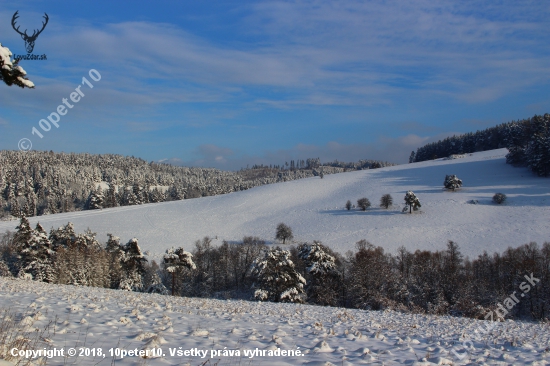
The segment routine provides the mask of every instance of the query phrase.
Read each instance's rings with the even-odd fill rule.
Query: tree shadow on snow
[[[356,209],[349,210],[349,211],[344,208],[340,210],[327,210],[319,212],[323,214],[328,214],[338,216],[357,216],[355,215],[364,216],[369,216],[373,215],[380,216],[392,216],[398,214],[402,214],[401,210],[397,211],[394,209],[390,209],[386,210],[386,209],[375,208],[364,211]]]

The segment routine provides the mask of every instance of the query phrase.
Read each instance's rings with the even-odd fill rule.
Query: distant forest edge
[[[336,161],[322,164],[319,158],[312,158],[304,160],[292,160],[281,165],[258,165],[235,172],[218,170],[211,168],[181,167],[162,163],[148,162],[139,158],[108,154],[99,155],[34,151],[25,152],[0,150],[0,219],[5,219],[36,216],[66,212],[178,200],[216,195],[245,190],[258,186],[316,176],[322,177],[326,174],[333,174],[351,170],[370,169],[394,165],[390,163],[372,160],[363,160],[353,163],[347,163]]]
[[[436,159],[456,154],[463,154],[496,149],[507,148],[509,152],[506,157],[507,163],[517,166],[527,166],[537,175],[546,177],[550,175],[550,113],[543,116],[537,115],[529,119],[505,123],[483,130],[458,136],[449,137],[423,146],[412,152],[409,159],[409,163]]]

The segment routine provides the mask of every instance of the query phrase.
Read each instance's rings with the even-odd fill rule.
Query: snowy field
[[[464,254],[474,257],[486,250],[491,254],[532,241],[542,243],[550,240],[550,179],[535,176],[525,168],[515,168],[505,163],[506,148],[445,160],[441,159],[372,170],[351,172],[268,185],[230,194],[189,200],[70,213],[31,218],[33,226],[38,220],[47,230],[73,221],[77,232],[82,232],[88,227],[98,234],[99,239],[105,243],[107,233],[113,233],[126,242],[133,237],[138,238],[142,250],[149,251],[156,257],[172,246],[181,246],[191,251],[195,241],[205,236],[215,237],[214,244],[220,244],[222,240],[237,241],[248,235],[257,236],[269,242],[274,242],[276,224],[283,221],[293,229],[295,242],[319,240],[341,253],[354,248],[356,241],[365,239],[393,254],[401,244],[411,251],[418,249],[445,250],[448,239],[457,242]],[[402,213],[404,194],[409,189],[414,191],[422,203],[421,210],[410,215]],[[348,199],[355,203],[361,197],[368,197],[374,206],[366,212],[357,210],[345,211],[344,206]],[[455,192],[443,190],[443,181],[446,174],[456,174],[464,183],[463,188]],[[380,197],[388,192],[394,198],[394,207],[387,210],[378,207]],[[491,198],[497,191],[508,195],[508,201],[502,205],[493,204]],[[0,231],[13,230],[18,221],[0,222]],[[470,204],[469,200],[477,200],[479,204]]]
[[[16,316],[12,317],[21,329],[41,335],[41,341],[28,349],[57,350],[59,355],[48,360],[47,365],[109,365],[114,364],[135,365],[267,365],[451,365],[550,365],[550,325],[508,321],[496,324],[490,332],[479,332],[489,323],[472,319],[357,310],[301,305],[185,298],[102,289],[56,285],[0,277],[0,308],[7,309]],[[110,356],[133,350],[148,352],[153,349],[156,353],[147,359],[129,356],[123,358]],[[294,356],[278,356],[277,352],[295,352]],[[68,357],[71,347],[81,356]]]

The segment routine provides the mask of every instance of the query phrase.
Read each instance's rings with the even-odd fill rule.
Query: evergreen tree
[[[85,209],[90,210],[98,209],[102,209],[103,208],[105,199],[104,198],[101,187],[98,187],[98,188],[91,192],[89,196],[85,205]]]
[[[176,277],[176,275],[180,275],[186,269],[194,269],[196,268],[195,264],[192,259],[193,255],[182,248],[173,249],[173,247],[167,250],[163,258],[163,262],[167,271],[172,274],[172,296],[174,296]]]
[[[527,166],[538,175],[546,177],[550,174],[550,117],[545,116],[545,118],[539,116],[533,117],[532,135],[530,136],[530,140],[525,151],[527,159]]]
[[[109,188],[105,196],[105,202],[104,207],[118,207],[119,205],[116,189],[115,185],[111,183],[110,185],[109,183]]]
[[[336,305],[338,300],[338,291],[339,279],[335,257],[329,253],[329,249],[322,245],[320,242],[315,241],[311,244],[301,244],[298,248],[298,257],[305,262],[305,269],[309,277],[306,288],[308,298],[317,304],[328,305]]]
[[[76,241],[76,234],[74,229],[74,225],[70,222],[63,226],[62,226],[57,229],[50,229],[49,239],[52,244],[54,250],[56,250],[60,247],[66,247]]]
[[[351,209],[352,205],[350,200],[348,200],[345,205],[346,209],[349,211]]]
[[[122,260],[124,256],[124,251],[120,243],[120,238],[108,232],[108,240],[106,244],[106,250],[109,256],[109,267],[110,289],[116,289],[120,288],[120,284],[122,280],[124,275],[122,269]]]
[[[455,175],[446,175],[444,182],[444,187],[451,190],[455,191],[455,189],[460,188],[462,185],[462,180],[461,180]]]
[[[411,163],[415,162],[415,153],[414,149],[411,153],[411,154],[409,158],[409,163]]]
[[[17,254],[17,263],[16,267],[17,271],[17,276],[22,278],[25,274],[29,264],[34,259],[31,257],[30,248],[31,244],[34,240],[34,233],[27,218],[24,215],[20,220],[20,224],[16,228],[16,232],[13,239]]]
[[[290,257],[290,252],[277,247],[266,251],[263,259],[257,261],[254,265],[253,272],[257,280],[255,286],[256,290],[254,296],[257,300],[279,302],[303,302],[305,279],[295,270],[295,266]]]
[[[129,189],[128,187],[125,187],[122,199],[123,205],[124,206],[141,204],[141,202],[137,196],[136,195],[133,189]]]
[[[55,253],[52,248],[51,242],[49,241],[47,233],[41,225],[38,222],[37,224],[30,242],[26,249],[24,254],[26,258],[26,265],[21,269],[26,273],[30,273],[35,281],[41,281],[50,283],[54,283],[56,280],[54,265],[54,257]]]
[[[421,206],[419,199],[416,196],[412,191],[408,191],[405,196],[404,198],[405,202],[405,207],[404,211],[406,211],[408,205],[410,213],[412,213],[412,210],[417,211]]]
[[[34,84],[29,80],[27,79],[25,70],[20,66],[18,64],[19,60],[12,61],[11,58],[13,55],[9,49],[5,47],[4,48],[0,42],[0,78],[7,86],[16,85],[22,88],[34,88]]]
[[[144,286],[143,277],[146,271],[145,266],[147,260],[141,252],[137,239],[133,237],[123,248],[124,254],[122,260],[122,267],[124,275],[120,285],[120,289],[131,291],[142,291]]]

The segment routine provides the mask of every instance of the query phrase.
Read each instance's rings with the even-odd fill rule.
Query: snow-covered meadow
[[[63,355],[46,360],[48,365],[76,364],[83,365],[110,365],[115,359],[115,364],[134,365],[358,365],[366,364],[381,365],[550,365],[550,325],[509,321],[499,323],[489,332],[480,332],[488,323],[484,321],[453,317],[404,314],[391,311],[382,312],[311,306],[307,305],[185,298],[94,288],[54,285],[39,282],[0,278],[0,307],[16,315],[14,319],[20,328],[41,335],[41,339],[32,349],[63,350]],[[160,349],[164,356],[148,358],[126,356],[122,359],[110,355],[132,350]],[[278,351],[294,351],[295,356],[269,356],[269,351]],[[88,356],[66,356],[70,348],[74,348],[77,354],[88,352]],[[228,353],[232,351],[235,356],[223,356]]]
[[[525,168],[515,168],[505,163],[506,148],[459,156],[455,159],[442,159],[377,169],[337,174],[263,186],[230,194],[180,201],[42,216],[29,219],[33,226],[38,220],[47,230],[73,222],[78,233],[89,227],[101,241],[106,241],[106,233],[114,233],[125,242],[134,237],[138,238],[141,249],[156,257],[172,246],[191,250],[195,241],[205,236],[215,238],[213,244],[220,244],[222,240],[237,241],[248,235],[257,236],[273,243],[277,223],[284,222],[292,228],[295,242],[319,240],[341,253],[354,248],[356,242],[363,238],[393,254],[401,244],[411,251],[416,249],[443,250],[448,240],[456,241],[464,254],[474,257],[486,250],[489,254],[533,241],[540,243],[550,240],[550,184],[548,179],[535,176]],[[410,215],[400,212],[404,206],[403,199],[407,190],[413,190],[422,204],[421,210]],[[348,199],[355,203],[361,197],[368,197],[374,206],[365,212],[354,210],[348,211],[343,207]],[[455,192],[444,190],[443,182],[447,174],[456,174],[464,183],[463,187]],[[394,206],[387,210],[378,207],[379,198],[386,193],[392,194]],[[491,199],[496,192],[506,193],[508,200],[504,205],[495,205]],[[0,232],[14,229],[18,221],[0,222]],[[470,200],[477,200],[479,204],[470,204]]]

